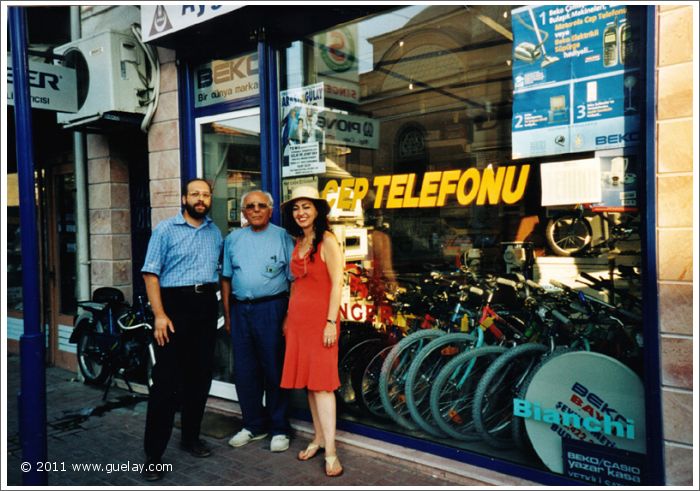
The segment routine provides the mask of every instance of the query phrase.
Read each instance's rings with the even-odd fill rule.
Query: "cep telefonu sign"
[[[367,196],[371,188],[374,194],[373,208],[428,208],[444,206],[448,198],[455,198],[460,206],[495,204],[503,203],[509,205],[520,201],[524,195],[530,169],[530,165],[510,166],[497,167],[489,166],[484,169],[470,168],[428,172],[424,173],[420,188],[416,189],[417,175],[413,173],[375,176],[371,183],[368,178],[347,178],[340,181],[332,180],[327,182],[322,192],[322,196],[327,199],[330,194],[334,197],[329,200],[330,205],[346,210],[354,210],[358,202]]]

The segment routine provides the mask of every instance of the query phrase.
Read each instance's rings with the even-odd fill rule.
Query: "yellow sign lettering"
[[[376,189],[376,196],[374,206],[374,208],[380,208],[382,201],[385,187],[390,184],[391,180],[391,176],[378,176],[374,178],[373,183]]]
[[[437,197],[436,195],[438,191],[438,185],[442,172],[426,172],[424,175],[420,194],[419,207],[434,207]]]
[[[402,200],[405,189],[405,185],[407,181],[408,175],[406,174],[401,174],[392,176],[389,192],[387,199],[387,208],[402,208]]]
[[[351,178],[341,179],[340,186],[336,180],[328,180],[322,193],[332,207],[348,210],[356,209],[359,200],[363,200],[371,190],[375,192],[373,208],[425,208],[445,206],[450,196],[454,196],[460,206],[479,205],[494,205],[502,202],[509,205],[516,203],[523,198],[529,177],[530,165],[522,165],[496,166],[490,165],[483,170],[473,167],[464,170],[432,171],[423,174],[419,191],[417,187],[418,177],[415,173],[377,176],[373,178],[371,189],[368,178]],[[328,196],[337,194],[337,199],[329,199]]]

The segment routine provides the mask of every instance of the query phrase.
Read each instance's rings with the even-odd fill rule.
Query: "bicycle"
[[[527,279],[525,283],[529,291],[525,301],[533,312],[537,320],[528,331],[528,342],[511,348],[496,359],[492,365],[486,370],[475,391],[472,415],[476,431],[484,441],[494,448],[505,449],[515,446],[515,432],[511,431],[513,415],[513,397],[519,393],[529,374],[544,354],[555,351],[555,345],[561,344],[556,340],[572,325],[572,321],[558,309],[560,301],[547,293],[541,286]],[[543,335],[547,338],[540,342]],[[539,299],[534,298],[539,293]]]
[[[143,296],[138,296],[136,305],[132,306],[125,302],[121,290],[109,287],[95,289],[91,301],[82,301],[77,304],[85,311],[74,318],[74,329],[68,342],[77,344],[76,354],[79,368],[86,384],[97,385],[105,385],[104,400],[107,396],[114,376],[118,374],[122,376],[129,390],[133,392],[129,378],[133,375],[143,375],[149,388],[152,384],[151,374],[155,361],[152,333],[153,316],[148,303]]]
[[[633,234],[639,234],[639,225],[636,214],[615,212],[593,212],[595,216],[601,217],[608,230],[608,236],[598,243],[593,244],[593,229],[587,217],[592,216],[586,213],[586,209],[591,209],[591,205],[584,205],[578,204],[573,210],[560,213],[548,220],[545,230],[545,235],[547,243],[555,255],[567,257],[593,253],[603,249],[613,250],[617,242],[629,239]]]

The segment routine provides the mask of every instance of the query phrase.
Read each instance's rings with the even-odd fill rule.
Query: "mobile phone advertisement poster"
[[[634,146],[640,139],[640,112],[643,98],[641,38],[642,18],[640,10],[621,5],[548,5],[517,8],[512,11],[513,45],[513,75],[514,91],[512,133],[513,158],[520,158]]]

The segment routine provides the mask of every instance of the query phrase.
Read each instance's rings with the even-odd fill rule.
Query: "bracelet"
[[[335,321],[331,319],[327,319],[327,323],[335,324]]]

